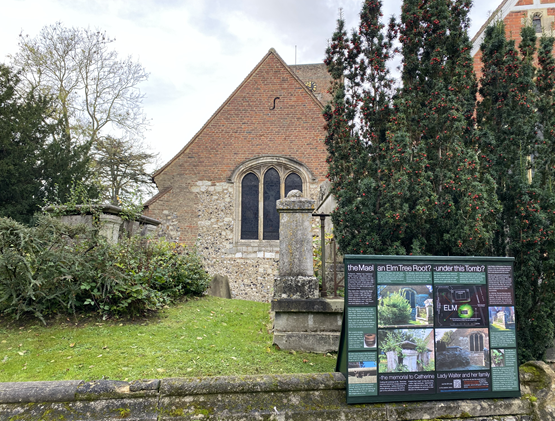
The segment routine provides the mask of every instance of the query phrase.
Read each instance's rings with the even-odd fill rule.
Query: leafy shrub
[[[55,311],[75,311],[75,299],[80,287],[73,282],[73,274],[79,266],[78,256],[73,251],[72,240],[84,232],[84,227],[68,227],[51,218],[39,217],[37,228],[29,228],[9,218],[0,218],[0,312],[10,313],[18,317],[24,313],[30,313],[42,319],[42,315]]]
[[[164,241],[154,241],[136,236],[120,242],[119,246],[118,265],[134,276],[139,276],[143,278],[142,282],[146,283],[155,290],[167,293],[171,296],[178,296],[192,294],[202,294],[206,289],[210,280],[202,265],[201,259],[195,250],[190,251],[184,246]]]
[[[104,316],[136,315],[148,310],[157,309],[184,295],[201,295],[208,286],[209,278],[196,251],[169,243],[136,237],[125,239],[116,245],[111,244],[94,229],[83,226],[68,226],[49,216],[40,216],[35,227],[29,228],[7,218],[0,218],[0,313],[13,314],[17,319],[23,314],[31,314],[44,321],[44,316],[53,313],[74,313],[78,311],[96,311]]]
[[[394,292],[381,300],[378,309],[379,325],[395,325],[408,324],[410,320],[412,310],[409,302],[398,292]]]

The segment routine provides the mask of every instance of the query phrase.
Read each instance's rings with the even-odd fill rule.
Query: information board
[[[454,399],[520,397],[518,369],[513,271],[514,258],[422,256],[362,256],[348,255],[344,257],[345,273],[345,308],[337,369],[347,377],[347,403],[360,403]]]

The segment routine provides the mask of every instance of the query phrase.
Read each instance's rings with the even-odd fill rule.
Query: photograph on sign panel
[[[383,327],[399,328],[408,327],[433,327],[433,289],[432,285],[380,285],[378,288],[378,326]]]
[[[457,329],[435,329],[436,356],[436,370],[441,371],[464,370],[483,370],[490,367],[489,354],[489,337],[487,328],[461,328]]]
[[[379,368],[379,373],[408,372],[413,372],[434,371],[434,340],[433,329],[379,329],[378,334]]]
[[[489,319],[490,329],[493,331],[497,331],[502,332],[516,329],[515,328],[515,312],[514,307],[489,307]]]
[[[377,366],[375,361],[358,361],[354,362],[348,362],[348,380],[350,384],[357,383],[377,383]]]
[[[505,350],[503,349],[492,349],[491,352],[491,363],[492,367],[505,367]]]
[[[457,285],[455,286],[436,286],[436,301],[435,305],[436,313],[436,327],[486,327],[488,318],[487,305],[487,297],[486,286]]]

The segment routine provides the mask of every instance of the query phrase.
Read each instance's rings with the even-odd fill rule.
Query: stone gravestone
[[[232,299],[231,295],[229,281],[228,276],[221,275],[215,274],[207,290],[207,295],[223,298]]]
[[[277,209],[280,215],[280,251],[279,274],[274,281],[274,295],[272,301],[272,309],[275,313],[274,326],[274,343],[283,349],[324,353],[322,352],[337,351],[340,336],[343,307],[343,300],[330,300],[320,298],[318,280],[314,275],[311,224],[315,201],[302,197],[301,191],[293,190],[288,194],[287,198],[277,201]]]

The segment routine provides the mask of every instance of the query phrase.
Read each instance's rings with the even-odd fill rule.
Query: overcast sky
[[[68,26],[105,30],[109,36],[117,40],[112,46],[122,56],[130,55],[141,63],[150,74],[149,80],[140,87],[146,95],[144,103],[146,114],[151,120],[151,128],[146,137],[146,141],[154,152],[159,152],[161,165],[172,158],[194,135],[264,56],[273,47],[288,64],[295,64],[295,46],[297,46],[296,63],[301,64],[322,62],[328,39],[332,36],[339,9],[343,8],[348,29],[357,25],[362,0],[2,0],[2,16],[0,20],[0,62],[9,63],[8,55],[17,52],[18,34],[23,33],[35,37],[43,27],[58,21]],[[474,6],[471,14],[472,24],[470,34],[471,38],[502,0],[483,0]],[[401,0],[384,0],[384,16],[399,15]]]

